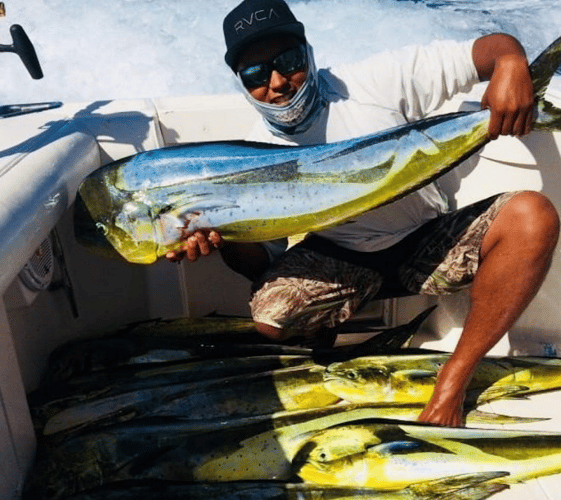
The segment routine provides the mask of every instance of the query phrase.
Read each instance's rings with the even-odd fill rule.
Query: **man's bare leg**
[[[449,361],[444,365],[438,377],[432,397],[419,417],[420,421],[442,425],[457,426],[463,425],[462,417],[465,392],[476,366],[486,354],[502,337],[519,317],[538,291],[549,268],[559,233],[559,218],[555,209],[548,199],[536,192],[523,192],[509,200],[495,219],[484,237],[480,253],[480,264],[471,288],[470,307],[459,342]]]

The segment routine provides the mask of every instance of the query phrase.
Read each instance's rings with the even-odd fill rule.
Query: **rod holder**
[[[24,30],[20,25],[15,24],[11,26],[10,31],[12,37],[13,43],[12,45],[0,45],[0,52],[12,52],[17,54],[20,58],[33,79],[40,79],[43,77],[43,73],[33,45]]]

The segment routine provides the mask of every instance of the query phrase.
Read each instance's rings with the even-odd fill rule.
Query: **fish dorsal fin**
[[[408,369],[406,370],[399,370],[392,373],[392,378],[397,380],[401,380],[416,381],[427,379],[432,379],[436,377],[436,372],[431,370],[413,369]]]
[[[423,425],[415,424],[411,425],[405,424],[399,426],[405,433],[413,439],[432,444],[437,447],[443,452],[445,450],[456,455],[463,456],[469,456],[471,460],[476,461],[478,460],[487,461],[491,459],[496,462],[498,467],[502,464],[510,461],[498,455],[493,455],[482,450],[476,445],[480,440],[484,440],[490,436],[485,429],[471,428],[444,427],[422,424]],[[507,430],[503,431],[495,430],[493,438],[500,438],[518,436],[520,431],[511,431]]]
[[[413,441],[408,441],[404,440],[402,441],[393,441],[388,443],[384,443],[372,446],[367,449],[368,453],[374,455],[381,457],[386,457],[391,455],[398,454],[404,452],[410,452],[421,448],[421,444],[417,442]]]

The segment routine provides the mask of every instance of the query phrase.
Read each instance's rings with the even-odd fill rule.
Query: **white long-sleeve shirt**
[[[369,134],[421,119],[436,109],[456,93],[469,91],[479,80],[472,56],[473,39],[465,42],[447,41],[437,41],[425,46],[412,46],[397,50],[378,53],[360,62],[345,64],[332,69],[319,70],[320,88],[328,102],[327,108],[307,132],[289,136],[275,135],[261,120],[247,139],[257,141],[281,144],[304,145],[333,142]],[[427,221],[446,211],[447,205],[436,186],[431,184],[391,204],[375,209],[341,225],[321,232],[320,235],[343,247],[359,251],[372,252],[392,246]]]

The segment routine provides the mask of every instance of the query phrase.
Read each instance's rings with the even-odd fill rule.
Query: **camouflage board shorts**
[[[418,294],[440,295],[453,293],[470,285],[479,265],[479,252],[484,235],[501,209],[516,193],[506,193],[491,197],[455,211],[444,214],[426,223],[394,246],[378,252],[359,252],[343,249],[315,234],[288,250],[254,285],[250,304],[253,320],[308,336],[321,328],[334,328],[348,319],[364,304],[373,299]]]

